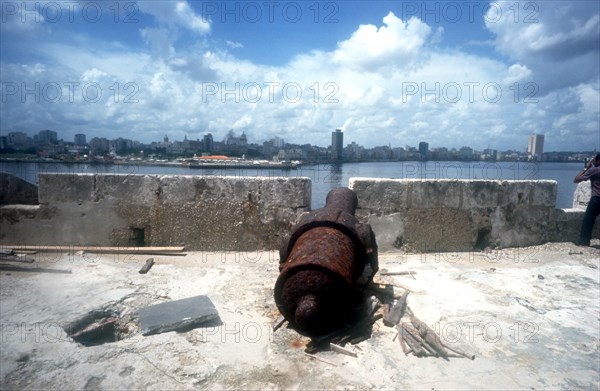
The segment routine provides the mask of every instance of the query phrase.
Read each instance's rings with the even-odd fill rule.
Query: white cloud
[[[192,31],[198,34],[206,34],[210,32],[211,27],[210,22],[204,19],[200,16],[196,14],[186,1],[169,1],[161,0],[155,1],[146,0],[137,2],[140,11],[153,15],[161,25],[165,25],[171,28],[183,27]]]
[[[510,1],[498,1],[492,3],[485,18],[486,26],[495,36],[494,45],[498,51],[505,54],[530,70],[533,78],[541,86],[540,93],[545,95],[555,89],[571,86],[597,79],[599,70],[598,58],[600,51],[600,7],[597,1],[557,1],[517,3]]]
[[[507,76],[503,80],[504,85],[509,85],[517,82],[521,82],[527,80],[531,77],[532,73],[530,69],[523,65],[519,64],[512,64],[508,69]]]
[[[361,25],[348,40],[339,42],[337,50],[333,54],[333,61],[342,66],[351,66],[374,71],[381,67],[393,64],[408,63],[414,60],[431,32],[431,28],[419,19],[414,17],[405,22],[391,12],[383,18],[384,26],[379,27],[372,25]]]
[[[233,49],[239,49],[244,47],[245,46],[241,43],[236,41],[226,40],[225,42],[227,46]]]
[[[249,114],[244,114],[241,118],[237,119],[231,126],[231,128],[235,130],[242,129],[243,129],[249,126],[252,122],[252,118]]]

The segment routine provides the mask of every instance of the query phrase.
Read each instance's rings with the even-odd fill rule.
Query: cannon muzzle
[[[358,202],[356,194],[348,188],[335,188],[327,195],[325,207],[302,215],[297,225],[293,227],[289,240],[283,243],[280,252],[280,273],[275,286],[275,300],[280,312],[299,333],[312,337],[326,334],[344,326],[351,320],[362,296],[362,291],[378,270],[377,251],[375,237],[370,225],[359,222],[355,215]]]

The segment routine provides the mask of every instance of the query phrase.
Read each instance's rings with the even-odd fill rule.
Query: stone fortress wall
[[[307,178],[231,177],[169,175],[89,174],[39,174],[38,205],[9,204],[0,207],[0,245],[175,246],[182,246],[191,251],[253,251],[261,249],[278,249],[281,241],[303,212],[311,209],[311,180]],[[358,218],[372,225],[381,252],[399,248],[413,252],[466,251],[526,246],[559,241],[577,241],[582,220],[586,183],[580,184],[579,197],[574,202],[578,208],[556,210],[556,182],[533,180],[505,181],[475,180],[443,180],[350,178],[349,187],[355,191],[359,200]],[[600,223],[595,226],[594,238],[600,238]]]

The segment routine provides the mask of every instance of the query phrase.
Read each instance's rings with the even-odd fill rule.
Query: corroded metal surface
[[[377,251],[374,235],[369,225],[360,223],[354,215],[357,205],[357,196],[348,188],[336,188],[328,194],[325,207],[305,214],[293,229],[289,240],[283,244],[280,253],[280,274],[275,287],[275,300],[281,313],[298,332],[311,336],[322,335],[343,326],[351,319],[363,288],[371,279],[377,270]]]

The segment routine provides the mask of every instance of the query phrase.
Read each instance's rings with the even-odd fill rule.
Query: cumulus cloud
[[[515,3],[511,1],[498,1],[492,3],[485,18],[486,27],[495,35],[494,45],[497,50],[531,70],[533,78],[540,83],[540,93],[545,94],[557,88],[562,88],[598,79],[598,57],[600,53],[600,3],[593,1],[562,1]],[[558,73],[563,77],[555,77]]]
[[[383,66],[388,66],[392,63],[398,65],[402,63],[407,64],[414,60],[431,32],[431,28],[415,16],[406,21],[396,17],[394,13],[390,12],[383,19],[384,26],[379,27],[372,25],[361,25],[348,40],[339,42],[337,50],[333,54],[333,61],[344,66],[352,66],[367,70],[376,70]]]

